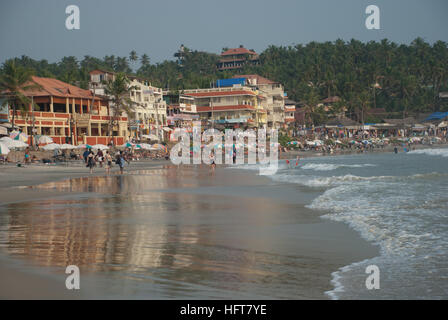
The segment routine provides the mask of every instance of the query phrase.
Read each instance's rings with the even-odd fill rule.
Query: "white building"
[[[161,88],[151,86],[148,80],[133,76],[127,76],[131,81],[130,86],[134,88],[130,93],[130,99],[135,103],[132,108],[133,114],[129,115],[129,129],[131,137],[139,138],[144,134],[154,134],[162,138],[162,128],[167,125],[167,109],[165,101],[163,99],[163,93]],[[112,80],[116,77],[114,72],[99,70],[94,70],[90,72],[90,80],[89,89],[97,95],[105,95],[105,81]]]

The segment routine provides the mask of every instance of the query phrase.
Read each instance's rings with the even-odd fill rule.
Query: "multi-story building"
[[[184,90],[182,94],[194,98],[194,104],[182,106],[181,109],[182,113],[198,114],[201,121],[210,125],[219,124],[229,128],[245,127],[258,127],[266,125],[266,111],[262,106],[261,102],[264,98],[258,91],[253,88],[245,86],[235,86],[231,87],[224,87],[205,89]]]
[[[167,125],[174,127],[181,127],[192,128],[192,122],[199,119],[199,115],[192,113],[192,110],[196,110],[196,106],[194,101],[194,97],[188,96],[183,94],[168,92],[167,90],[164,94],[164,99],[167,104]]]
[[[263,109],[267,111],[267,128],[273,128],[278,129],[282,127],[285,120],[285,106],[284,102],[285,94],[284,90],[283,85],[278,82],[273,81],[255,74],[245,75],[234,76],[234,78],[246,78],[246,85],[258,91],[260,95],[264,97],[261,102]]]
[[[246,49],[242,45],[238,48],[229,49],[221,53],[221,58],[217,65],[218,70],[222,71],[227,70],[241,70],[245,64],[250,64],[254,65],[259,64],[259,55],[255,51]]]
[[[26,112],[17,111],[14,123],[21,131],[31,136],[36,135],[47,135],[53,138],[54,143],[70,143],[75,145],[83,143],[93,144],[108,144],[112,141],[116,144],[122,144],[127,134],[127,117],[110,117],[108,102],[100,97],[94,96],[91,92],[69,84],[56,79],[32,76],[32,82],[38,85],[39,89],[30,89],[23,92],[31,101]],[[9,122],[12,118],[13,110],[9,106]],[[32,143],[31,137],[29,143]]]
[[[128,115],[129,121],[129,125],[130,137],[140,138],[144,134],[154,134],[162,138],[163,127],[167,125],[167,109],[165,101],[163,99],[163,93],[162,89],[150,85],[149,81],[145,79],[133,76],[127,76],[131,81],[129,86],[133,88],[130,93],[130,99],[135,103],[131,107],[132,113]],[[104,95],[105,81],[110,80],[114,80],[116,73],[102,70],[94,70],[90,72],[90,88],[96,95]]]
[[[285,99],[284,103],[284,107],[285,117],[284,115],[285,126],[288,127],[293,126],[295,121],[295,115],[297,102],[294,101],[289,99]]]

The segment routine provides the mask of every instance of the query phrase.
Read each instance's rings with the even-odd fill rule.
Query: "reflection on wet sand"
[[[129,279],[158,283],[174,297],[191,295],[198,298],[198,286],[233,291],[252,291],[253,298],[257,287],[261,288],[269,283],[275,287],[281,287],[278,297],[291,297],[291,292],[297,290],[296,269],[304,263],[299,257],[269,253],[269,244],[275,241],[268,235],[257,235],[253,227],[274,225],[282,214],[276,216],[272,213],[281,211],[282,206],[266,199],[238,198],[226,195],[206,195],[188,192],[209,185],[209,179],[203,179],[203,173],[192,170],[163,170],[139,171],[133,174],[71,179],[66,181],[47,183],[32,189],[55,189],[56,198],[9,204],[0,208],[0,248],[11,255],[26,258],[42,266],[63,267],[73,264],[87,272],[120,275]],[[172,192],[172,187],[184,191]],[[220,179],[225,182],[225,174]]]

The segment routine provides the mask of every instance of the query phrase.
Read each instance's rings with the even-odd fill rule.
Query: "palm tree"
[[[305,122],[309,121],[308,122],[312,125],[314,123],[313,119],[315,118],[316,110],[317,106],[319,102],[319,97],[316,91],[316,89],[312,88],[306,96],[305,99]]]
[[[28,107],[31,101],[24,93],[24,91],[31,90],[37,90],[41,87],[32,81],[33,70],[16,65],[15,60],[11,59],[3,63],[0,78],[0,97],[4,99],[3,104],[13,107],[12,126],[14,128],[17,109],[24,113],[28,112]]]
[[[364,90],[359,94],[357,95],[356,100],[359,105],[361,109],[361,122],[364,127],[364,124],[365,114],[369,107],[370,103],[370,93],[369,95],[368,91]]]
[[[135,50],[132,50],[129,55],[129,60],[133,62],[137,61],[138,60],[138,56]]]
[[[141,57],[141,63],[142,67],[145,67],[149,65],[150,64],[150,60],[148,55],[147,54],[143,54]]]
[[[133,117],[133,108],[136,103],[130,99],[130,92],[135,89],[135,86],[130,86],[130,81],[124,73],[117,73],[114,80],[108,80],[106,83],[105,92],[109,97],[109,136],[111,136],[113,124],[114,121],[124,113],[126,113],[129,117]]]

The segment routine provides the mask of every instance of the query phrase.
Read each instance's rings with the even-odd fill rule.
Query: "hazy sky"
[[[173,54],[181,44],[193,49],[219,53],[223,47],[236,47],[242,44],[247,48],[260,52],[270,45],[289,45],[314,41],[333,41],[339,38],[346,40],[353,38],[365,41],[387,38],[400,43],[408,43],[419,36],[432,43],[437,40],[448,41],[448,0],[235,0],[48,0],[0,0],[0,61],[16,56],[27,55],[35,59],[46,59],[53,63],[64,56],[73,55],[81,59],[85,54],[100,57],[113,54],[121,56],[128,55],[131,50],[136,50],[138,54],[147,53],[152,63],[174,58]],[[367,30],[365,26],[365,8],[373,3],[381,9],[381,30]],[[67,30],[65,26],[66,15],[65,8],[73,3],[80,8],[80,30]]]

